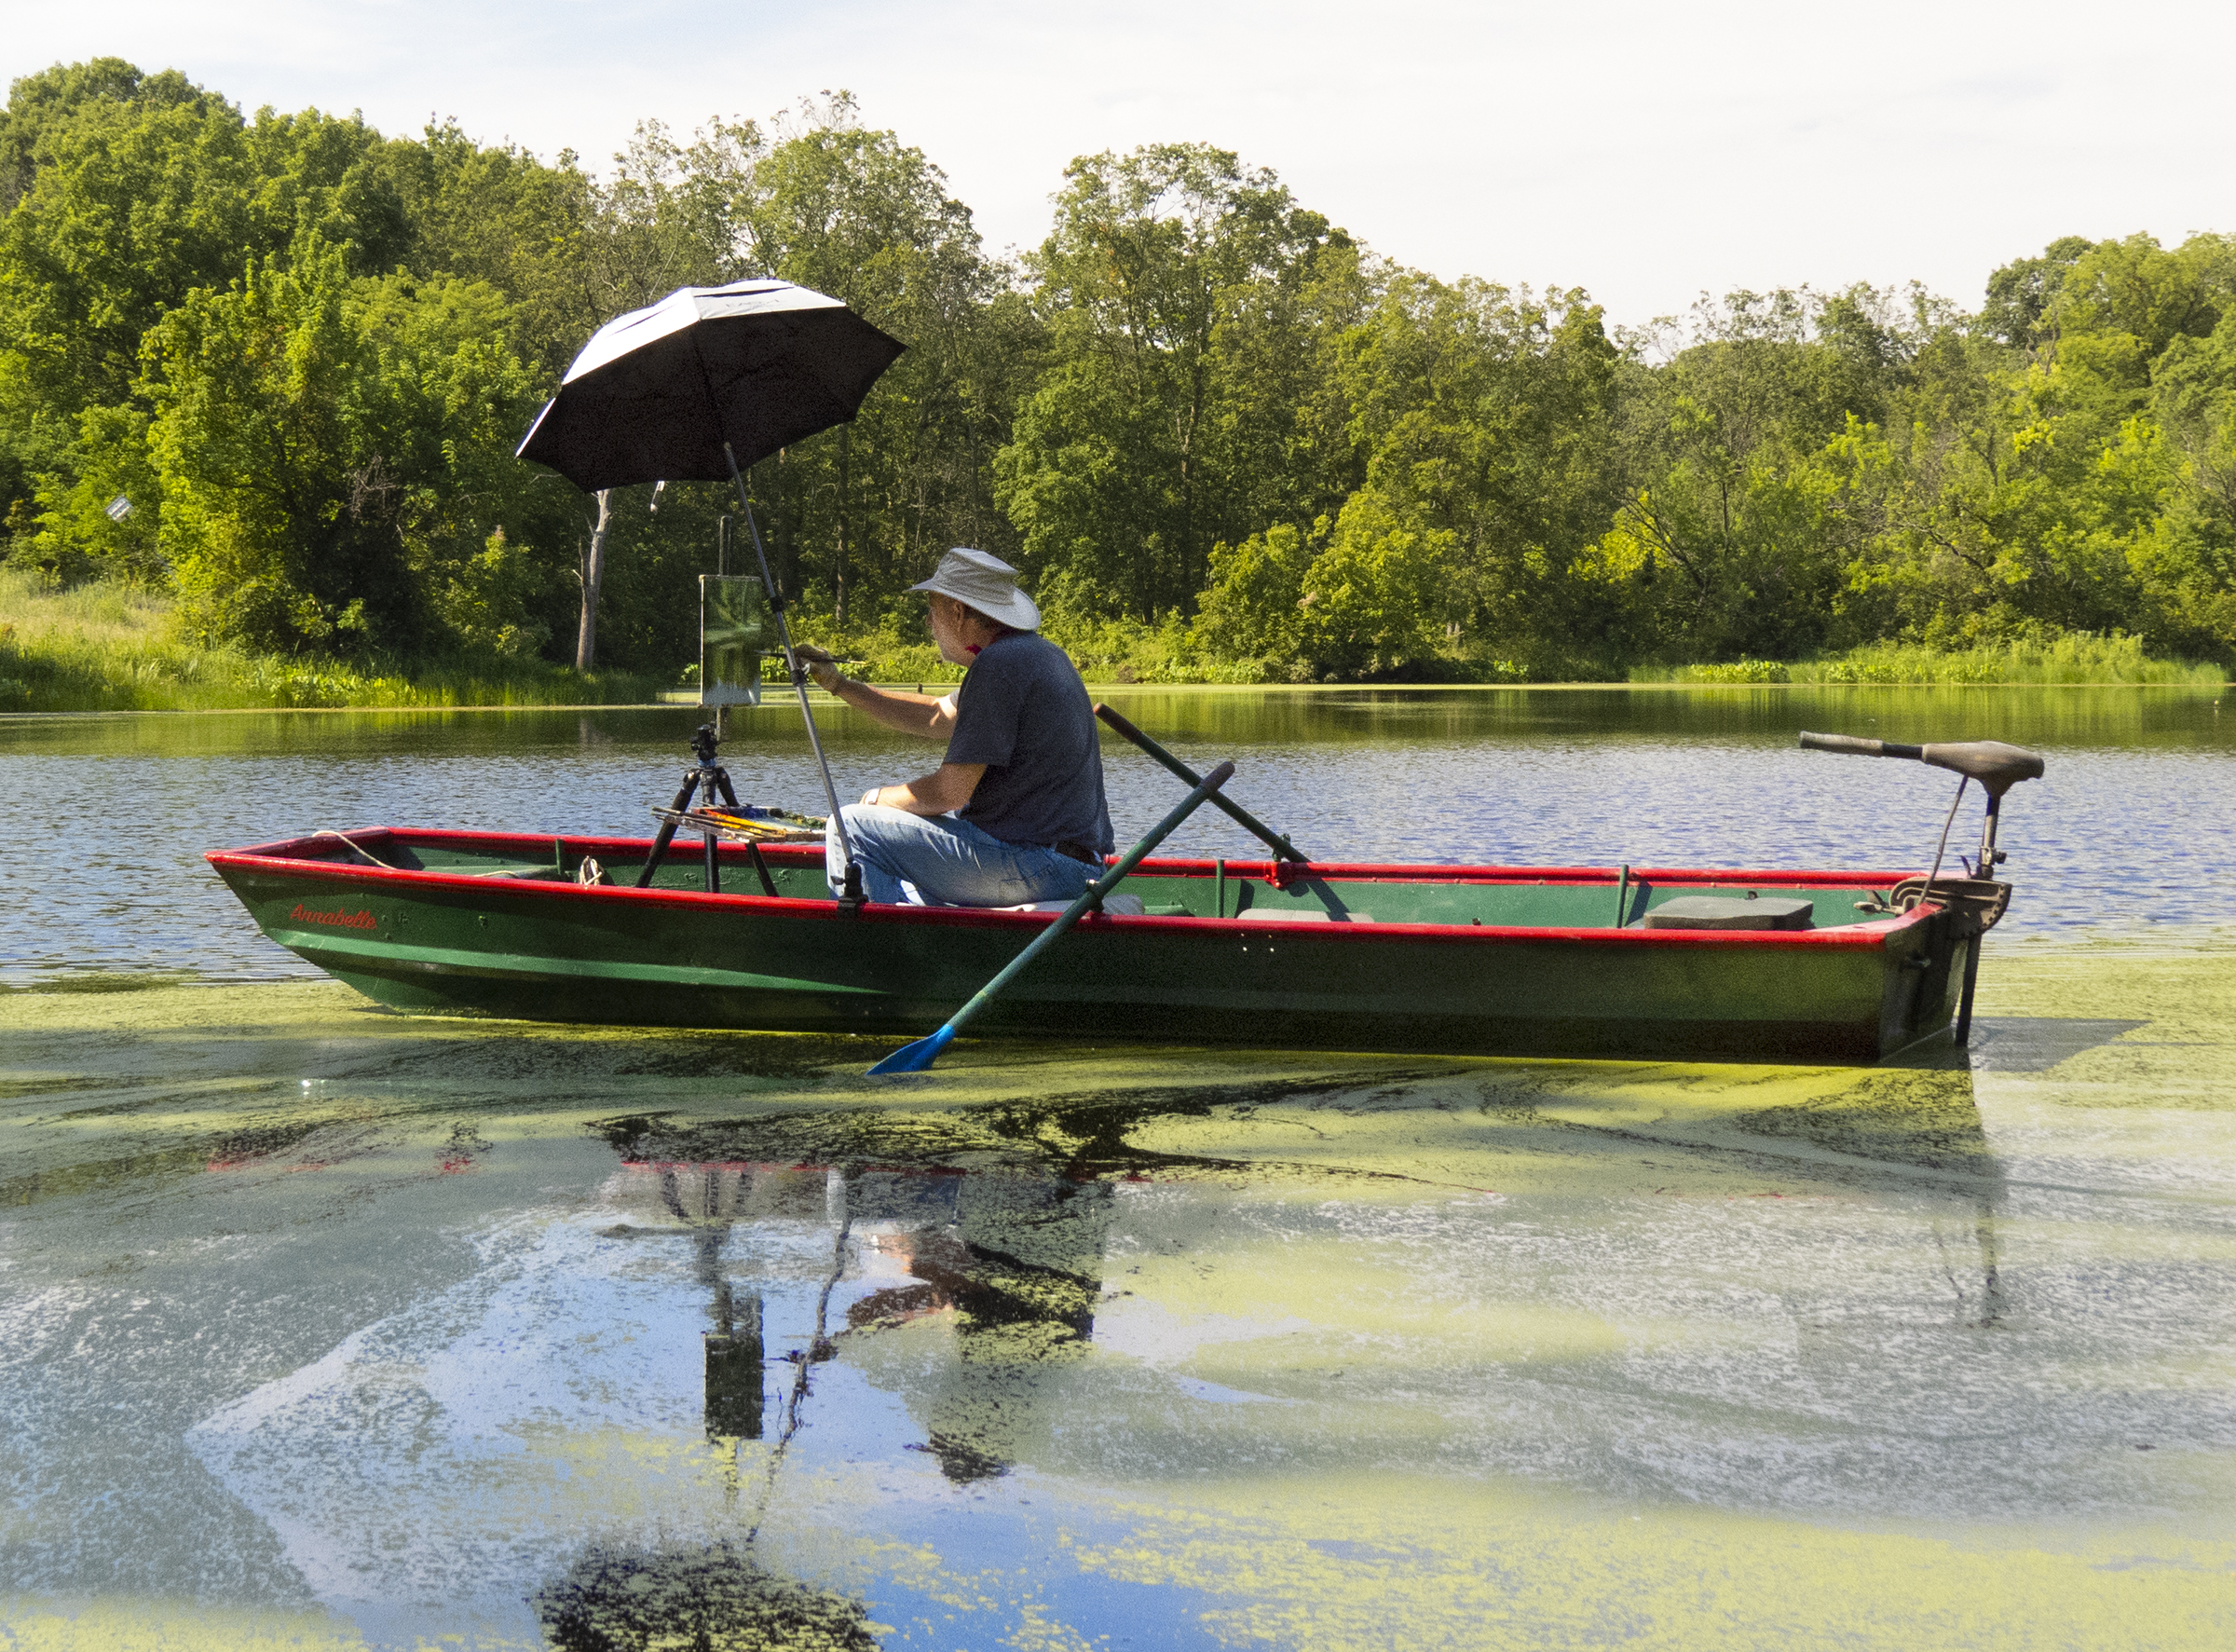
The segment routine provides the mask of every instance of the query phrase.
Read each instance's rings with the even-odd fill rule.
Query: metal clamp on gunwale
[[[2013,887],[2008,882],[1986,879],[1945,877],[1929,880],[1914,876],[1897,882],[1888,897],[1888,908],[1898,912],[1907,912],[1918,905],[1929,901],[1948,910],[1961,912],[1975,922],[1982,932],[1994,927],[2007,911]]]

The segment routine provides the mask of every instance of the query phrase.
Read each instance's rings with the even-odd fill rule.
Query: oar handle
[[[1096,716],[1113,730],[1147,753],[1179,777],[1193,786],[1204,778],[1107,704],[1098,703],[1093,707]],[[1231,818],[1274,849],[1279,857],[1303,864],[1310,860],[1283,835],[1275,832],[1247,811],[1218,794],[1209,800]]]
[[[1798,736],[1801,748],[1855,755],[1916,759],[1923,759],[1923,746],[1884,741],[1879,739],[1804,731]]]
[[[1219,790],[1235,771],[1233,762],[1223,762],[1198,782],[1188,796],[1023,949],[934,1033],[901,1049],[868,1070],[873,1076],[922,1070],[950,1043],[964,1025],[997,996],[1015,978],[1106,895],[1207,799],[1215,800]]]

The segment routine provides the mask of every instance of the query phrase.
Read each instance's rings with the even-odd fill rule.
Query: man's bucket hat
[[[1036,631],[1042,620],[1036,604],[1016,587],[1017,570],[995,556],[978,550],[958,547],[946,553],[933,576],[909,589],[943,594],[1004,625],[1022,631]]]

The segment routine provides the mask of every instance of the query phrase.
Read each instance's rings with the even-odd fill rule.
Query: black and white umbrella
[[[829,295],[777,280],[751,280],[720,287],[681,289],[652,306],[623,315],[601,328],[580,352],[518,450],[519,457],[549,466],[586,491],[667,480],[722,481],[787,444],[853,418],[872,384],[906,348]]]
[[[732,481],[739,495],[846,861],[848,896],[858,899],[858,872],[806,692],[806,676],[791,646],[784,602],[771,578],[744,488],[743,468],[797,441],[853,418],[873,383],[906,348],[831,296],[780,280],[749,280],[718,287],[680,289],[656,304],[618,317],[593,334],[517,450],[520,457],[549,466],[587,492],[635,484],[675,480]]]

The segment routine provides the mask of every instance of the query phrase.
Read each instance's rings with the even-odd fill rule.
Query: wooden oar
[[[920,1071],[929,1067],[969,1020],[973,1018],[1032,962],[1116,887],[1139,863],[1207,799],[1217,800],[1217,792],[1235,771],[1233,762],[1222,762],[1208,775],[1202,778],[1184,800],[1137,843],[936,1031],[898,1050],[868,1070],[871,1076]]]
[[[1179,777],[1193,786],[1203,778],[1110,706],[1098,702],[1093,708],[1095,715],[1111,729],[1152,757]],[[1221,796],[1212,796],[1211,802],[1237,823],[1273,848],[1280,858],[1305,864],[1309,859],[1284,836],[1274,832],[1249,812]]]

